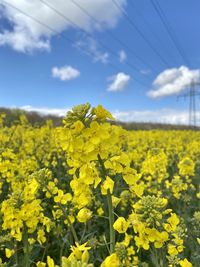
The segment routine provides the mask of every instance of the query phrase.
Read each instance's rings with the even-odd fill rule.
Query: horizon
[[[188,124],[188,116],[187,112],[182,112],[178,113],[175,117],[171,117],[175,110],[166,109],[162,109],[163,113],[161,115],[160,111],[153,111],[155,112],[149,111],[132,111],[132,115],[128,111],[121,112],[123,111],[117,111],[111,112],[112,115],[117,122],[126,123],[136,123],[140,124],[140,123],[169,125],[191,126],[189,125]],[[20,110],[29,113],[33,112],[39,115],[44,117],[47,116],[54,116],[58,118],[61,118],[66,116],[67,112],[71,110],[73,108],[61,109],[51,109],[43,107],[44,108],[34,108],[30,106],[24,106],[22,107],[0,107],[0,109],[16,110]],[[200,116],[200,113],[197,113],[197,116]],[[129,114],[129,116],[126,115]]]

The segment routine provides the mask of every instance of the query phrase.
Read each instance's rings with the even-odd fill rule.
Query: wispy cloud
[[[53,67],[52,70],[52,75],[54,78],[58,78],[62,81],[68,81],[74,79],[75,79],[80,76],[80,71],[70,66],[64,66],[62,67]]]
[[[75,42],[74,46],[79,49],[84,53],[91,57],[92,58],[94,62],[100,62],[104,64],[108,63],[109,57],[109,53],[105,51],[102,51],[99,47],[98,43],[93,38],[86,36],[82,36],[80,41]]]
[[[4,29],[0,34],[0,45],[8,45],[14,49],[14,50],[27,53],[37,49],[38,50],[50,50],[51,45],[50,42],[51,37],[69,29],[70,28],[81,28],[88,32],[97,31],[101,31],[107,28],[115,27],[121,15],[121,10],[113,8],[112,0],[102,0],[88,1],[76,0],[77,3],[84,7],[91,15],[95,17],[98,22],[98,25],[87,16],[75,5],[71,1],[61,0],[57,1],[51,0],[47,0],[48,4],[66,16],[70,21],[65,20],[59,15],[40,1],[20,0],[6,0],[11,5],[7,5],[3,2],[1,2],[1,16],[12,24],[12,29]],[[20,9],[42,23],[40,24],[16,10]],[[118,4],[122,7],[126,4],[126,0],[119,0]],[[41,24],[46,24],[55,31],[52,31]],[[16,7],[18,9],[13,9],[12,5]],[[78,26],[74,26],[74,22]]]
[[[199,81],[200,77],[200,69],[192,70],[185,66],[181,66],[180,68],[176,68],[168,69],[159,74],[156,78],[153,83],[154,89],[153,89],[148,92],[148,96],[152,98],[157,98],[172,95],[177,94],[189,87],[191,82],[195,82]]]
[[[119,53],[119,61],[122,63],[126,61],[127,57],[127,55],[125,51],[124,50],[120,50]]]
[[[151,71],[150,69],[144,69],[140,70],[140,73],[144,75],[148,75],[152,72]]]
[[[121,72],[117,74],[108,78],[109,82],[110,80],[111,82],[108,87],[107,90],[112,92],[123,91],[127,86],[131,78],[130,76],[122,72]]]

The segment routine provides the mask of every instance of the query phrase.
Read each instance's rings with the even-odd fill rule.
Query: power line
[[[128,51],[141,62],[149,68],[153,69],[155,67],[153,67],[148,63],[146,62],[139,56],[124,42],[120,39],[114,34],[111,32],[113,31],[107,30],[107,32],[109,36],[110,37],[115,41],[119,43],[122,47],[125,47],[127,51]],[[69,0],[75,5],[85,14],[99,26],[100,24],[98,20],[92,15],[81,5],[74,0]]]
[[[3,4],[9,6],[25,16],[29,18],[42,26],[46,28],[51,32],[59,36],[60,36],[71,44],[75,43],[74,42],[71,38],[67,37],[65,34],[61,33],[54,29],[50,27],[50,26],[34,17],[25,12],[12,4],[11,4],[4,0],[0,0],[5,3]],[[89,56],[94,55],[92,56],[96,56],[91,52],[89,54],[89,52],[85,50],[80,47],[78,48],[83,51],[83,52]],[[120,70],[115,66],[114,68],[118,70]],[[112,63],[108,63],[111,65],[112,65]]]
[[[38,0],[41,2],[50,9],[54,11],[54,12],[60,16],[66,21],[75,27],[76,27],[82,32],[91,38],[93,38],[93,35],[88,32],[80,27],[77,23],[73,22],[72,20],[67,17],[62,13],[51,5],[45,1],[43,0]],[[118,57],[118,54],[102,42],[100,41],[98,41],[99,44],[111,54],[116,57]],[[128,62],[129,63],[126,63],[129,67],[135,71],[140,71],[139,68],[135,67],[135,66]]]
[[[190,65],[190,63],[186,56],[184,51],[179,42],[178,39],[172,29],[164,12],[157,0],[150,0],[154,8],[154,9],[159,17],[165,28],[169,36],[178,52],[181,57],[186,65]]]
[[[40,0],[40,2],[41,2],[45,5],[50,9],[60,16],[69,23],[73,25],[75,27],[79,28],[79,30],[86,34],[88,36],[92,38],[93,38],[93,35],[89,33],[85,30],[81,28],[78,24],[74,22],[70,19],[67,17],[62,13],[51,5],[45,1],[44,0]],[[101,44],[100,45],[105,49],[108,50],[110,54],[115,55],[113,56],[118,57],[118,54],[116,53],[103,43],[101,41],[97,42]],[[126,66],[127,65],[134,70],[139,71],[141,71],[129,62],[125,62]],[[143,82],[139,82],[142,83],[144,86],[144,83]],[[140,81],[139,79],[138,81]]]
[[[40,0],[41,2],[56,13],[64,19],[75,27],[79,28],[79,30],[86,34],[88,36],[92,38],[93,38],[93,35],[89,33],[85,30],[83,29],[77,24],[71,20],[62,13],[56,9],[44,0]],[[116,57],[118,57],[118,54],[111,49],[103,43],[100,40],[98,43],[111,54]],[[137,72],[141,71],[131,63],[129,62],[125,62],[125,63],[127,66],[135,71],[139,71]],[[142,81],[139,80],[137,81],[143,85],[148,86]]]
[[[186,56],[184,51],[182,47],[179,42],[177,37],[169,23],[167,18],[163,10],[157,0],[150,0],[154,9],[159,17],[172,42],[177,50],[184,63],[189,66],[190,66],[190,63],[187,57]],[[198,94],[200,93],[196,91],[196,87],[200,85],[200,83],[199,82],[191,81],[190,85],[189,86],[189,92],[188,92],[185,94],[178,96],[179,97],[189,98],[189,126],[196,126],[196,96],[200,95]]]
[[[136,6],[133,0],[129,2],[129,5],[131,5],[133,9],[134,9],[137,14],[138,12],[138,17],[142,18],[142,19],[144,23],[147,27],[148,29],[154,37],[162,46],[163,47],[165,47],[165,50],[170,57],[171,57],[171,56],[167,50],[167,49],[163,41],[159,38],[158,34],[154,31],[149,23],[146,19],[144,15],[142,13],[137,7],[136,9]]]
[[[65,35],[66,34],[61,33],[56,30],[52,28],[48,25],[47,24],[42,22],[36,18],[32,16],[15,6],[11,4],[4,0],[0,0],[5,4],[2,5],[6,5],[16,10],[25,16],[29,18],[46,28],[51,32],[55,34],[60,36],[66,40],[70,43],[72,44],[75,42],[70,38]],[[119,72],[122,70],[110,62],[107,63],[111,66],[112,66],[112,68]],[[140,84],[146,87],[147,85],[138,79],[136,78],[134,78],[135,81]],[[91,56],[91,55],[96,56],[93,52],[89,53],[83,49],[81,47],[80,50],[81,50],[88,55]]]
[[[169,67],[168,63],[167,62],[161,55],[154,47],[152,44],[139,28],[129,16],[126,11],[125,12],[123,8],[121,8],[121,6],[114,0],[112,0],[113,3],[117,9],[121,11],[129,23],[137,32],[148,45],[159,58],[165,66]]]

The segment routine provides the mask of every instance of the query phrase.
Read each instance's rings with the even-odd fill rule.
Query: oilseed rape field
[[[92,109],[88,103],[74,107],[66,116],[63,121],[63,127],[54,127],[49,120],[42,126],[31,126],[25,117],[21,116],[20,121],[9,127],[4,126],[4,114],[1,115],[0,126],[0,266],[39,267],[177,267],[200,267],[200,133],[196,131],[163,131],[159,130],[143,131],[128,131],[116,125],[111,125],[112,115],[100,105]]]

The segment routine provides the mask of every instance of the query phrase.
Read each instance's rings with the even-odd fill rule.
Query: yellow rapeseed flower
[[[114,181],[108,176],[107,176],[105,181],[104,181],[102,186],[101,187],[101,191],[102,195],[106,195],[108,194],[108,190],[112,195],[114,186]]]
[[[6,257],[9,258],[16,252],[12,249],[10,249],[6,248],[5,251]]]
[[[114,253],[112,254],[105,259],[103,263],[102,263],[100,267],[120,267],[120,261],[116,253]]]
[[[113,228],[119,233],[125,233],[127,231],[129,224],[125,219],[124,217],[118,217],[118,218],[113,225]]]
[[[86,208],[83,208],[78,212],[77,217],[78,221],[82,223],[86,223],[90,218],[91,220],[92,215],[92,211],[90,211],[90,210]]]
[[[183,260],[179,261],[180,266],[183,267],[192,267],[192,265],[186,258]]]

